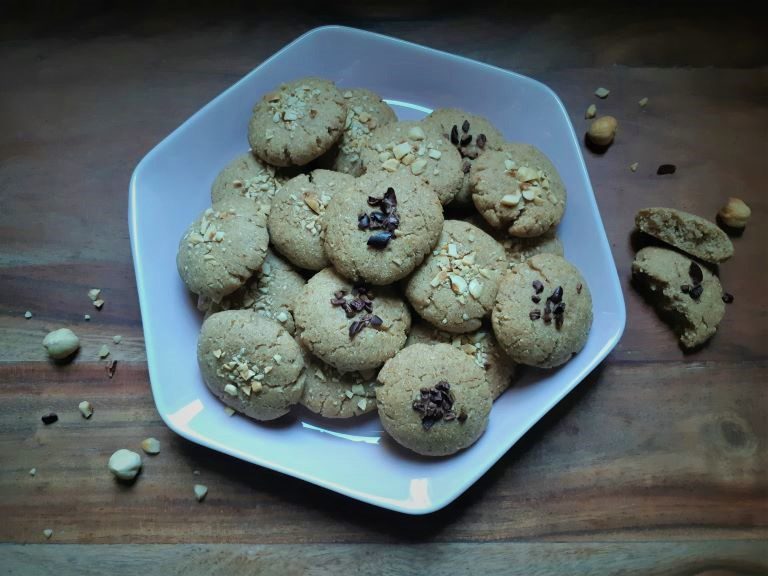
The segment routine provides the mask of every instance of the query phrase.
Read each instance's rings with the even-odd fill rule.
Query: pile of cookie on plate
[[[511,385],[517,364],[549,368],[563,364],[584,347],[592,320],[591,292],[578,270],[565,260],[555,230],[565,211],[566,190],[555,166],[538,148],[508,141],[486,119],[455,109],[437,109],[421,122],[402,122],[379,96],[365,89],[342,90],[323,78],[303,78],[277,87],[256,103],[247,131],[251,150],[231,162],[212,183],[212,205],[187,229],[178,246],[178,271],[206,314],[198,342],[198,362],[207,387],[231,409],[260,421],[280,418],[297,403],[327,418],[349,418],[377,410],[383,426],[396,442],[422,455],[449,455],[474,443],[486,428],[492,402]]]

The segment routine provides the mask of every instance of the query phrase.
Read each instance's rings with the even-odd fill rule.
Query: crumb
[[[109,347],[105,344],[100,349],[98,353],[99,357],[103,359],[110,355],[110,351]]]
[[[639,164],[636,162],[635,162],[630,165],[630,169],[632,172],[636,172],[638,168]]]
[[[648,103],[649,99],[646,97],[642,97],[638,102],[638,103],[641,107],[645,107]]]
[[[122,335],[116,335],[114,336],[113,337],[113,342],[116,344],[120,344],[122,341]]]
[[[85,314],[84,316],[84,320],[86,321],[90,321],[91,320],[91,316],[89,314]]]
[[[603,87],[600,87],[595,90],[594,94],[599,98],[604,99],[610,94],[610,90],[607,89]]]
[[[196,498],[198,502],[202,502],[205,498],[208,492],[208,487],[204,485],[200,484],[196,484],[193,488],[194,493]]]
[[[95,288],[88,290],[88,296],[90,300],[94,302],[98,299],[99,299],[101,293],[101,289]]]
[[[31,311],[27,310],[24,315],[25,318],[28,319],[32,318],[33,315],[32,315]]]

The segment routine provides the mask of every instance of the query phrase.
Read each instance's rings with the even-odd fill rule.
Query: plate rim
[[[153,374],[156,370],[155,348],[153,344],[153,335],[142,328],[151,390],[156,408],[165,425],[177,434],[190,441],[251,463],[303,480],[374,506],[413,516],[431,514],[451,504],[492,467],[544,416],[588,376],[618,344],[626,327],[626,304],[616,265],[579,142],[567,111],[557,94],[546,84],[522,74],[469,58],[379,33],[338,25],[325,25],[308,30],[278,50],[195,112],[146,153],[133,170],[129,185],[128,215],[130,244],[142,321],[144,321],[146,294],[140,246],[138,235],[137,186],[145,167],[159,151],[185,131],[188,124],[205,113],[228,94],[236,89],[268,64],[295,46],[315,36],[326,33],[351,33],[363,39],[373,37],[412,49],[416,49],[453,61],[503,73],[535,84],[552,98],[567,121],[570,136],[578,152],[577,157],[579,167],[588,191],[588,201],[600,224],[599,239],[610,258],[609,277],[611,293],[616,296],[617,314],[613,331],[600,350],[573,378],[573,383],[553,396],[520,427],[521,431],[509,445],[496,450],[487,460],[487,465],[479,466],[471,472],[454,492],[439,499],[430,499],[429,506],[407,507],[387,499],[364,493],[271,460],[244,453],[218,441],[179,426],[169,418],[169,412],[163,402]]]

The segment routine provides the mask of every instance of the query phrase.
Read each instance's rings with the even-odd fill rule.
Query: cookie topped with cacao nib
[[[469,181],[470,168],[475,159],[487,150],[499,150],[505,141],[503,136],[486,118],[454,108],[441,108],[434,111],[422,122],[436,126],[446,140],[456,147],[462,158],[463,183],[461,188],[451,204],[462,208],[472,206],[471,191]]]
[[[385,364],[378,376],[380,384],[376,391],[380,420],[385,430],[400,444],[419,454],[430,456],[440,456],[452,454],[474,443],[485,432],[492,403],[491,393],[483,371],[469,355],[448,344],[415,344],[405,348]]]
[[[538,254],[509,270],[501,280],[492,315],[493,330],[500,345],[511,358],[518,363],[545,368],[556,367],[566,362],[584,347],[592,324],[592,302],[589,289],[578,269],[563,258],[552,254]]]
[[[455,196],[461,188],[463,180],[462,165],[460,154],[452,144],[444,139],[440,131],[433,126],[423,122],[401,121],[388,124],[380,128],[369,140],[362,152],[363,165],[367,173],[385,172],[390,173],[406,172],[418,177],[421,181],[435,191],[443,205],[448,204]]]
[[[342,277],[332,268],[327,268],[314,275],[306,284],[295,304],[294,317],[297,328],[296,335],[302,344],[318,358],[342,372],[358,371],[377,368],[390,358],[404,345],[412,321],[406,303],[389,287],[374,287],[354,283]]]
[[[378,285],[390,284],[409,275],[435,245],[443,224],[442,208],[436,194],[418,178],[404,172],[375,172],[356,179],[354,185],[335,194],[327,206],[324,218],[324,250],[328,258],[339,273],[354,281],[363,281]]]
[[[275,166],[303,166],[327,152],[341,136],[347,115],[347,103],[332,81],[309,77],[280,85],[277,89],[265,94],[254,108],[248,128],[248,139],[254,153],[265,162]]]

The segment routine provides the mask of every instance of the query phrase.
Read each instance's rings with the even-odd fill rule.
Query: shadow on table
[[[301,507],[349,524],[360,526],[361,530],[377,532],[396,541],[426,541],[434,539],[444,530],[462,519],[466,512],[487,495],[505,474],[509,474],[509,469],[524,463],[529,451],[546,436],[555,430],[559,423],[592,392],[604,368],[602,363],[591,374],[526,433],[510,450],[458,499],[442,510],[423,516],[410,516],[376,507],[265,468],[259,468],[258,473],[254,475],[254,465],[189,442],[179,437],[177,449],[194,467],[213,470],[233,482],[242,484],[244,489],[267,493],[269,497],[284,501],[288,505]]]

